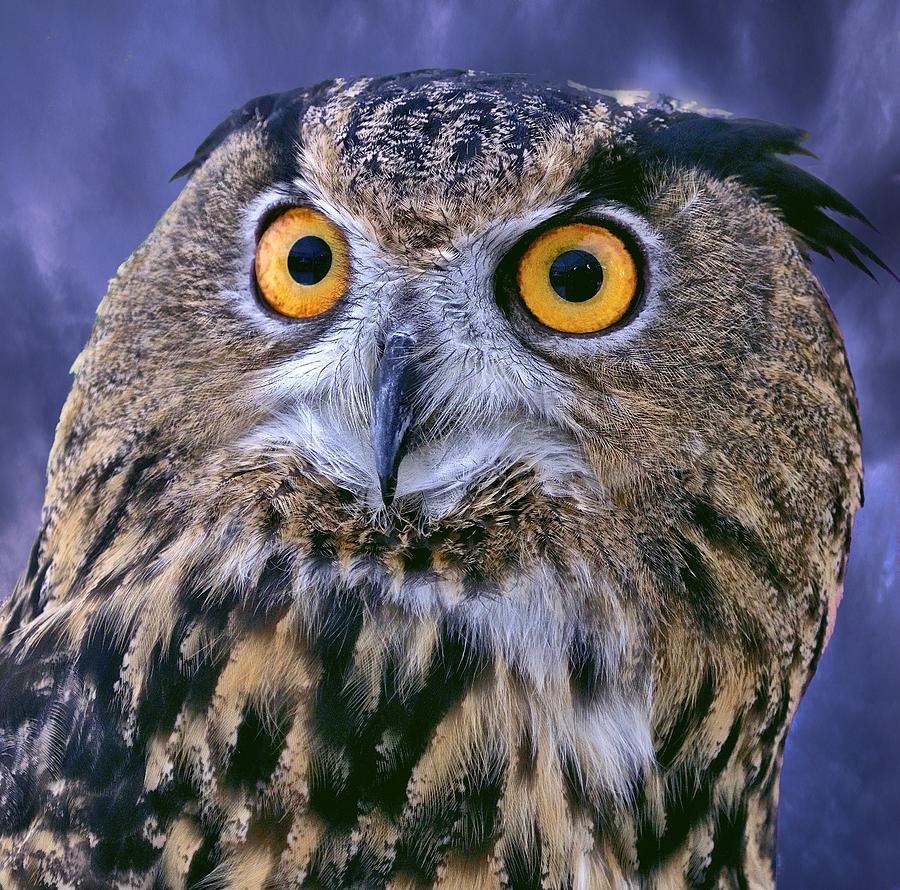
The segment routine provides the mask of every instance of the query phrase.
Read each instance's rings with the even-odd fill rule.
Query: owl
[[[41,531],[0,623],[0,887],[17,888],[585,890],[772,887],[776,805],[785,732],[833,627],[862,479],[856,397],[838,327],[808,263],[807,250],[840,254],[865,269],[881,260],[828,214],[862,215],[827,185],[778,156],[804,152],[800,130],[713,113],[671,100],[464,71],[432,71],[338,81],[254,99],[216,128],[182,170],[184,190],[112,280],[75,373],[51,451]]]

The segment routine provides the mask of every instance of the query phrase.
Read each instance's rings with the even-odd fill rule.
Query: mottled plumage
[[[776,156],[801,151],[794,129],[706,115],[674,102],[467,72],[433,71],[341,82],[260,98],[231,115],[199,148],[182,193],[111,283],[63,411],[50,459],[43,523],[27,570],[2,614],[0,718],[0,887],[254,888],[771,888],[776,799],[784,733],[832,628],[861,480],[857,405],[840,335],[803,250],[835,251],[860,264],[878,259],[825,212],[859,213],[826,185]],[[533,322],[516,299],[510,267],[524,238],[554,220],[607,220],[629,235],[643,261],[641,305],[627,322],[596,335],[559,335]],[[276,207],[316,206],[345,232],[352,259],[350,290],[332,311],[300,322],[272,315],[253,292],[255,238]],[[412,426],[392,505],[384,505],[371,447],[372,383],[387,336],[398,330],[415,332],[417,377]]]

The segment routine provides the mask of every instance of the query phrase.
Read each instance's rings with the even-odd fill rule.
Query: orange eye
[[[276,218],[264,232],[257,247],[255,263],[257,283],[264,300],[276,313],[293,318],[307,318],[320,314],[334,305],[347,289],[349,278],[349,260],[347,243],[341,231],[321,213],[312,209],[296,207],[287,210]]]
[[[564,333],[594,333],[613,325],[624,316],[634,300],[638,290],[638,273],[633,257],[621,239],[606,228],[594,224],[574,223],[549,230],[542,234],[528,247],[518,264],[517,281],[521,299],[537,320],[548,327]]]

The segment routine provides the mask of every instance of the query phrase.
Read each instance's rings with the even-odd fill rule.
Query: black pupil
[[[562,299],[572,302],[584,302],[595,296],[599,291],[603,281],[603,269],[597,258],[590,253],[580,250],[570,250],[562,253],[552,263],[549,270],[549,281],[554,290]]]
[[[316,236],[305,236],[294,243],[288,255],[288,270],[293,279],[303,285],[313,285],[325,278],[332,264],[332,253],[330,248],[324,240]]]

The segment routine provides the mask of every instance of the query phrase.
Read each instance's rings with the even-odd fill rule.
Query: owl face
[[[432,522],[460,507],[468,494],[511,474],[532,473],[536,491],[558,498],[575,489],[604,500],[621,484],[664,484],[674,470],[694,469],[768,393],[746,385],[747,356],[758,355],[785,321],[773,295],[773,270],[798,259],[775,214],[740,187],[695,170],[641,169],[627,155],[630,127],[650,113],[589,92],[565,92],[462,76],[381,84],[338,84],[227,138],[193,176],[165,221],[166,243],[153,237],[126,268],[128,297],[109,296],[100,315],[105,340],[144,386],[130,405],[116,405],[130,424],[136,412],[151,411],[169,441],[205,441],[203,450],[291,454],[326,484],[350,493],[368,522],[388,522],[383,488],[390,484],[396,509]],[[540,320],[519,280],[524,257],[539,238],[579,226],[617,237],[637,278],[620,320],[574,332]],[[260,285],[255,259],[267,230],[291,208],[306,208],[333,228],[329,238],[340,239],[346,267],[339,295],[304,318],[273,306]],[[399,349],[402,354],[379,393],[379,367]],[[402,413],[387,418],[378,398],[400,400]],[[551,246],[546,260],[574,254]]]
[[[850,255],[866,250],[839,227],[825,230],[795,210],[834,194],[772,154],[795,149],[796,132],[751,122],[728,122],[576,87],[552,87],[517,78],[428,72],[392,78],[346,82],[255,100],[213,133],[187,168],[189,181],[156,230],[121,269],[101,307],[51,463],[51,491],[147,450],[166,456],[167,515],[218,522],[260,552],[271,535],[349,571],[385,571],[396,589],[429,572],[468,596],[514,584],[522,572],[560,571],[579,608],[592,612],[598,586],[617,590],[617,602],[650,603],[661,627],[675,623],[702,637],[738,639],[754,652],[771,646],[773,613],[786,634],[788,618],[750,589],[809,585],[809,560],[824,558],[820,535],[840,535],[848,497],[832,470],[859,465],[852,387],[833,319],[804,261],[797,233]],[[566,611],[569,593],[557,594],[554,609]]]
[[[287,206],[313,207],[324,219],[339,221],[351,270],[337,300],[314,318],[292,319],[273,312],[263,286],[242,308],[258,333],[281,339],[298,327],[317,329],[303,349],[260,370],[259,386],[268,402],[268,419],[255,430],[254,446],[293,448],[313,468],[353,494],[376,521],[389,521],[391,513],[412,511],[429,524],[456,509],[468,492],[492,485],[508,474],[533,473],[537,488],[559,496],[569,483],[594,487],[598,480],[578,440],[596,434],[576,412],[586,399],[597,403],[599,378],[579,375],[578,366],[596,373],[604,354],[615,356],[646,322],[634,316],[656,297],[650,283],[658,273],[657,236],[625,207],[592,202],[572,216],[563,202],[538,203],[511,217],[488,220],[480,230],[467,230],[460,221],[448,238],[411,259],[406,250],[381,245],[361,223],[310,189]],[[544,254],[544,267],[560,258],[583,256],[599,266],[592,253],[541,246],[540,237],[579,228],[614,239],[619,256],[609,258],[607,278],[623,274],[618,266],[627,266],[634,281],[624,286],[628,324],[606,324],[600,332],[569,333],[541,322],[525,304],[518,279],[527,252]],[[565,301],[553,292],[551,298],[588,316],[584,301]],[[262,197],[266,205],[285,206],[282,190]],[[523,283],[536,301],[551,302],[531,281]],[[543,267],[541,284],[549,291],[550,270]],[[308,231],[303,221],[288,240]],[[285,243],[275,261],[284,264]],[[600,287],[590,282],[590,298]]]

